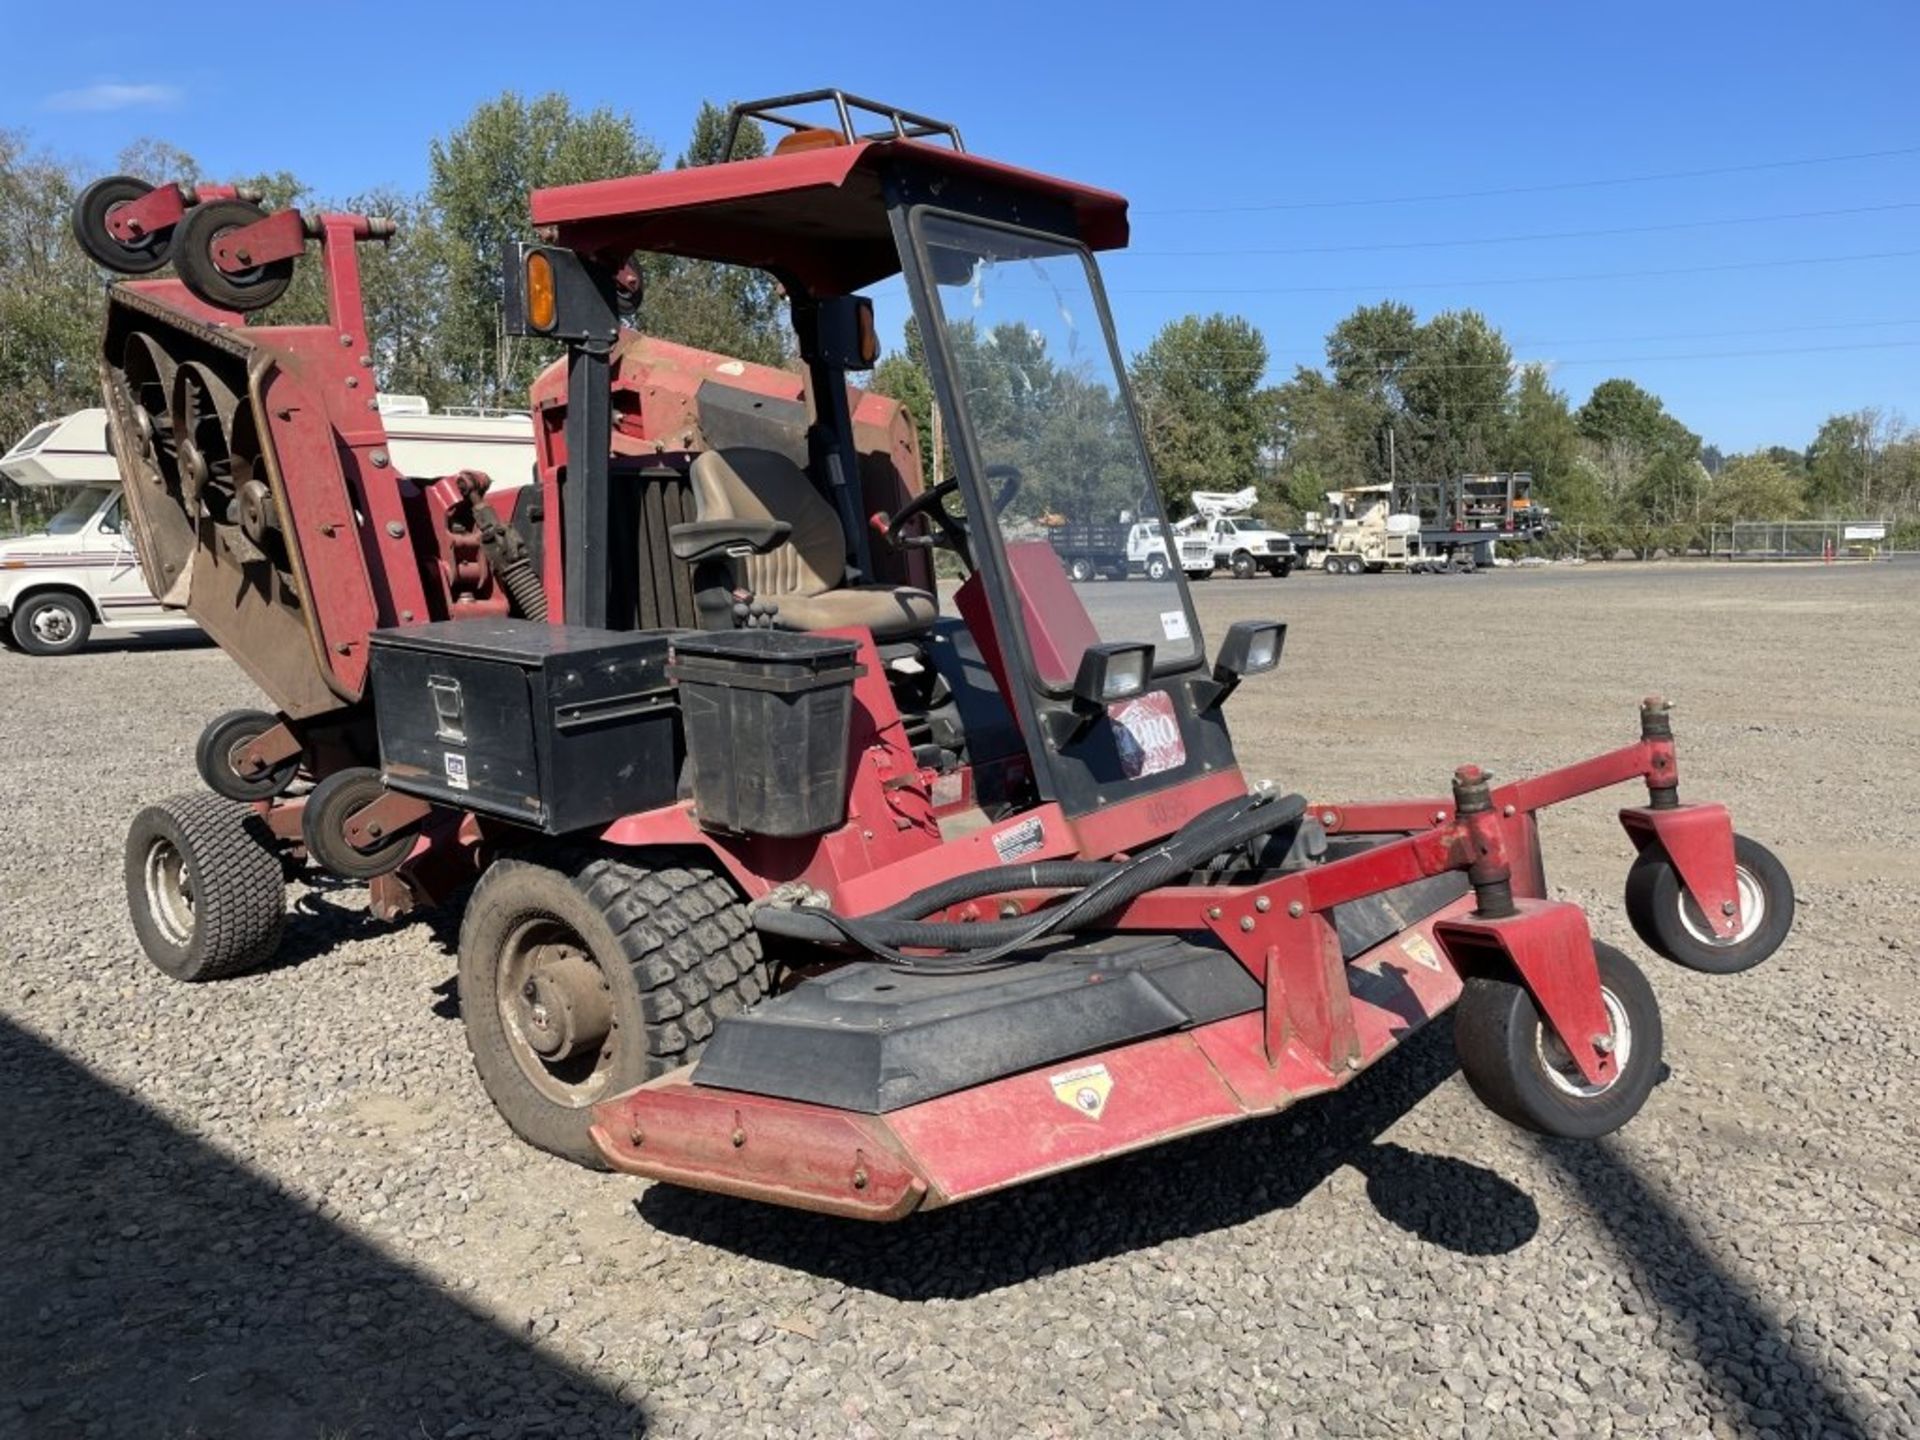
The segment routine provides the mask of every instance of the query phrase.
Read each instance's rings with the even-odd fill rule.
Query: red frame
[[[1678,805],[1675,748],[1669,735],[1649,735],[1637,744],[1490,789],[1491,807],[1462,815],[1452,800],[1427,799],[1319,805],[1309,811],[1332,833],[1396,836],[1359,854],[1246,886],[1173,886],[1145,893],[1100,923],[1113,931],[1213,933],[1264,988],[1262,1010],[988,1083],[880,1116],[698,1087],[689,1067],[596,1106],[594,1139],[611,1165],[640,1176],[859,1218],[891,1219],[1279,1107],[1342,1084],[1454,1001],[1470,975],[1499,975],[1523,983],[1587,1080],[1600,1084],[1616,1072],[1590,930],[1580,907],[1547,899],[1537,850],[1537,811],[1633,779],[1647,783],[1650,804],[1620,812],[1635,846],[1661,845],[1706,909],[1731,895],[1730,926],[1739,926],[1730,819],[1722,805]],[[1008,825],[1038,819],[1044,840],[1030,858],[1107,858],[1164,836],[1209,805],[1245,788],[1237,773],[1205,779],[1069,821],[1054,805],[856,877],[819,873],[843,910],[871,914],[941,879],[994,864],[991,840]],[[1349,961],[1343,960],[1331,917],[1333,906],[1457,869],[1479,884],[1510,884],[1512,914],[1481,913],[1472,894]],[[1112,1088],[1100,1115],[1068,1119],[1052,1074],[1095,1068]],[[953,908],[943,918],[965,921],[1043,905],[1059,892],[1018,889]],[[684,811],[670,830],[621,822],[607,838],[657,844],[702,838]],[[1366,1000],[1349,981],[1355,969],[1393,978],[1405,995],[1393,1009]],[[741,870],[743,858],[722,844],[715,850],[754,895],[771,887]]]

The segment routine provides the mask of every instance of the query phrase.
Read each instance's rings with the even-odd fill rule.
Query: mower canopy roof
[[[579,252],[621,257],[633,251],[668,254],[764,269],[818,297],[850,293],[897,273],[901,267],[889,218],[883,177],[896,165],[936,180],[952,179],[1046,202],[1044,209],[1071,214],[1077,240],[1094,250],[1123,247],[1129,238],[1125,199],[1114,193],[1021,169],[922,141],[891,139],[836,144],[742,161],[538,190],[531,195],[531,218],[560,244]]]

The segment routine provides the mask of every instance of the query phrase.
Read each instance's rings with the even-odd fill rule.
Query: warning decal
[[[1442,963],[1436,948],[1427,936],[1415,931],[1401,940],[1399,948],[1411,960],[1436,973],[1442,971]]]
[[[1010,863],[1041,849],[1044,842],[1044,828],[1038,817],[1031,817],[996,834],[992,842],[995,851],[1002,863]]]
[[[466,756],[455,752],[444,752],[444,766],[447,783],[451,788],[464,791],[469,788]]]
[[[1050,1077],[1048,1082],[1057,1100],[1092,1120],[1100,1120],[1113,1086],[1112,1078],[1104,1064],[1094,1064]]]

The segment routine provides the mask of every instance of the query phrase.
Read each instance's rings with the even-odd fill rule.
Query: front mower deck
[[[1077,1052],[879,1112],[708,1084],[721,1033],[749,1041],[757,1028],[740,1021],[723,1024],[703,1061],[595,1106],[594,1141],[609,1164],[628,1173],[702,1189],[866,1220],[890,1220],[1282,1108],[1345,1083],[1458,999],[1462,983],[1433,936],[1433,927],[1471,911],[1472,896],[1463,896],[1348,963],[1345,990],[1336,1024],[1302,994],[1299,1014],[1276,1029],[1260,1008],[1262,993],[1248,979],[1252,1008],[1165,1033]],[[1156,992],[1172,973],[1230,988],[1178,941],[1145,946],[1134,963]],[[856,965],[832,978],[854,975],[844,1015],[857,1019],[858,991],[881,982],[878,966]],[[961,1017],[927,1024],[928,1040],[963,1038],[973,1022]],[[1110,960],[1076,968],[1080,986],[1107,965]],[[932,1015],[944,1005],[931,990],[926,1001],[909,1003]],[[969,1063],[963,1052],[933,1059],[951,1068]],[[898,977],[902,986],[928,986],[927,977]]]

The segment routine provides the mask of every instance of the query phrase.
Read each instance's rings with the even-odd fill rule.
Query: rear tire
[[[160,970],[179,981],[202,982],[235,976],[268,962],[278,949],[285,917],[284,870],[264,826],[249,809],[209,794],[180,795],[143,810],[133,820],[125,848],[125,879],[131,919],[144,952]]]
[[[1091,562],[1084,558],[1075,558],[1069,566],[1069,576],[1075,583],[1085,583],[1095,578],[1095,569]]]
[[[1789,935],[1795,914],[1795,898],[1791,879],[1781,862],[1758,841],[1735,834],[1734,851],[1742,921],[1740,934],[1726,941],[1715,936],[1666,853],[1655,844],[1643,850],[1628,873],[1624,907],[1635,932],[1651,950],[1674,963],[1702,973],[1726,976],[1753,968],[1774,954]]]
[[[14,611],[10,624],[12,636],[19,649],[28,654],[39,656],[54,656],[74,653],[84,647],[90,635],[92,617],[85,603],[75,596],[56,592],[31,596]]]
[[[271,798],[285,793],[298,775],[301,760],[298,754],[257,775],[242,774],[236,766],[236,756],[244,746],[281,723],[275,715],[260,710],[244,709],[227,712],[210,722],[203,730],[196,745],[195,763],[199,775],[212,791],[229,799],[246,802]]]
[[[1469,979],[1456,1010],[1455,1039],[1462,1072],[1476,1095],[1490,1109],[1514,1125],[1551,1137],[1593,1139],[1614,1132],[1639,1113],[1660,1073],[1663,1036],[1657,1001],[1647,980],[1627,956],[1610,946],[1596,942],[1594,949],[1619,1066],[1613,1080],[1595,1089],[1582,1078],[1540,1014],[1528,989],[1513,979],[1476,976]]]
[[[551,863],[502,858],[484,873],[467,907],[459,940],[458,993],[468,1044],[483,1086],[509,1127],[529,1144],[587,1167],[608,1168],[590,1135],[591,1106],[695,1060],[721,1017],[742,1012],[768,993],[769,971],[741,898],[725,878],[703,865],[664,863],[657,870],[604,856],[578,855]]]

